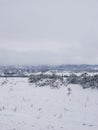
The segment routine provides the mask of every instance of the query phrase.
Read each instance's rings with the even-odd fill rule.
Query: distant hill
[[[43,65],[35,66],[31,65],[33,66],[29,65],[31,66],[24,65],[18,66],[20,65],[15,66],[17,65],[13,66],[15,65],[5,66],[0,66],[0,77],[8,77],[6,76],[11,77],[23,77],[27,76],[26,77],[32,73],[37,72],[41,72],[52,71],[56,71],[54,70],[59,71],[70,71],[79,72],[83,71],[92,72],[98,72],[98,65],[88,65],[84,64],[78,65],[70,65],[66,64],[68,65],[59,65],[55,66]]]

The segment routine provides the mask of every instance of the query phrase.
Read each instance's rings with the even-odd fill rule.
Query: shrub
[[[44,73],[41,74],[31,75],[28,80],[29,80],[29,83],[33,83],[37,86],[42,87],[40,86],[45,86],[58,87],[64,84],[63,77],[55,74],[54,73],[52,74],[42,74]]]

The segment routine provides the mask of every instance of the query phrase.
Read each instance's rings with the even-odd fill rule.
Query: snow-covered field
[[[10,78],[6,79],[9,81],[5,82],[5,78],[0,78],[0,130],[98,130],[98,90],[94,89],[84,89],[81,87],[77,85],[70,85],[66,87],[62,87],[58,89],[51,89],[51,87],[35,87],[29,84],[27,78]],[[67,90],[71,90],[70,92]]]

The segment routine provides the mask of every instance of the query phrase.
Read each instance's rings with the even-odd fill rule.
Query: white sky
[[[0,0],[0,65],[11,64],[31,64],[35,65],[40,64],[98,64],[98,0]]]

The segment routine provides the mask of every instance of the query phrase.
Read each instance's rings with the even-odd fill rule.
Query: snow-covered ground
[[[66,87],[62,87],[58,89],[51,89],[51,87],[35,87],[29,84],[27,78],[8,78],[6,81],[5,78],[0,78],[0,130],[98,130],[98,90],[94,89],[81,89],[83,88],[77,85],[70,85]]]

